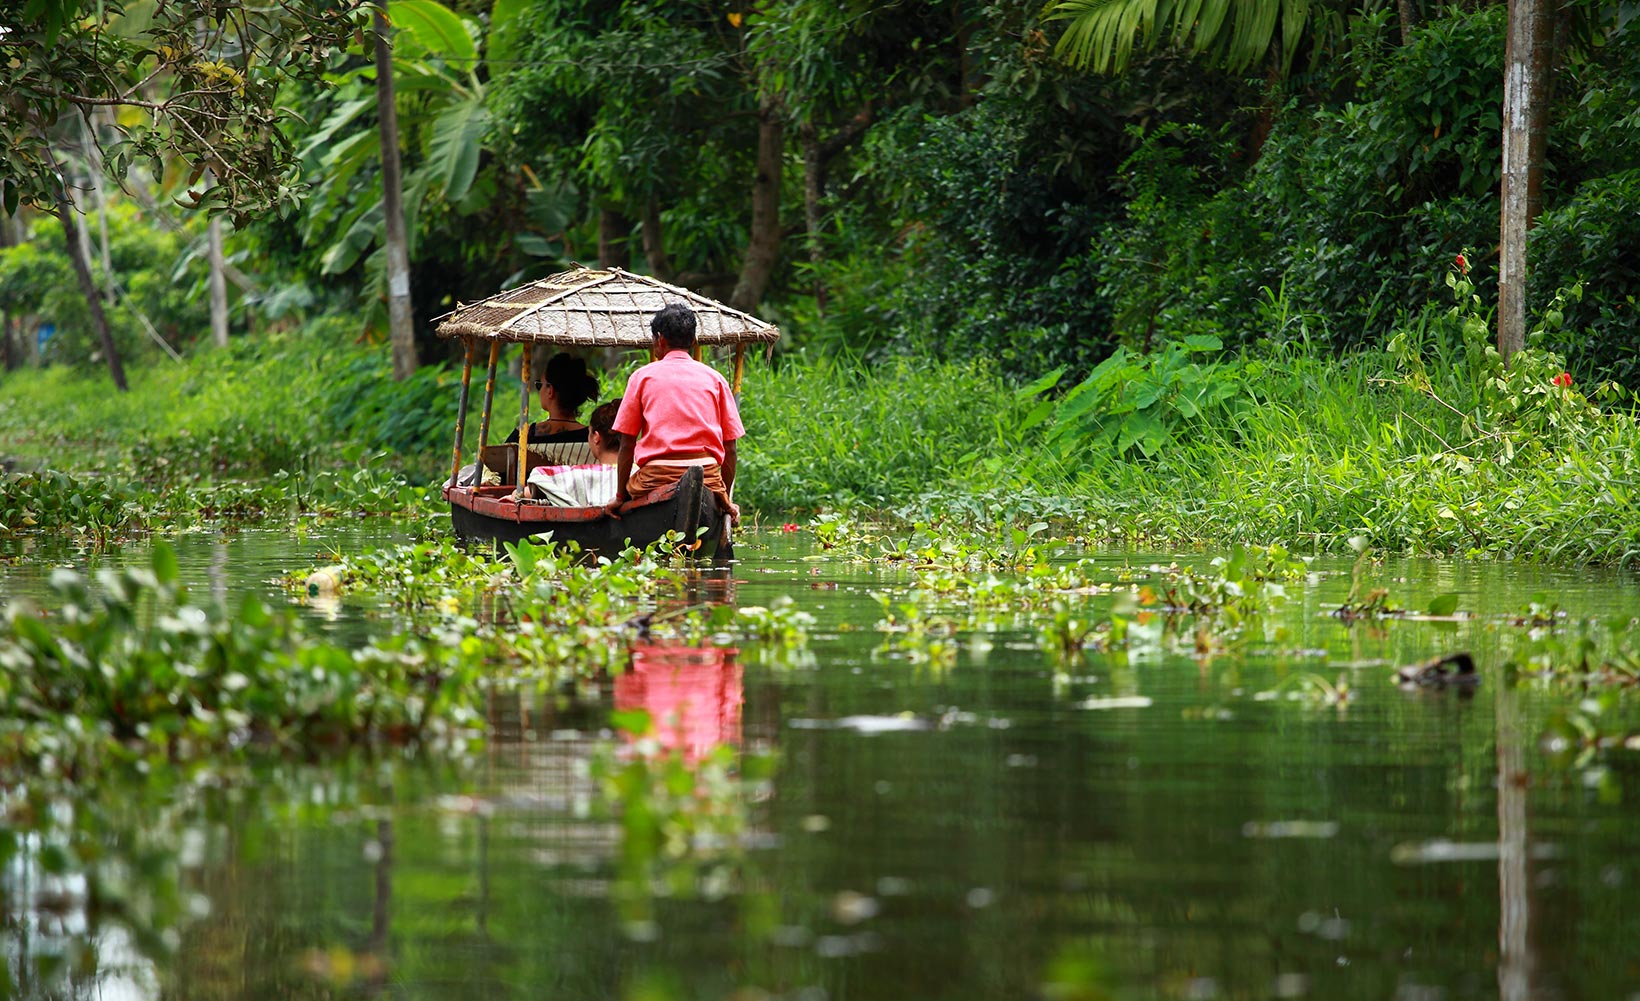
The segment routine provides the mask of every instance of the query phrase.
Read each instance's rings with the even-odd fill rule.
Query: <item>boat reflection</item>
[[[616,711],[645,710],[653,722],[653,736],[663,752],[678,751],[686,762],[698,761],[715,747],[725,743],[739,745],[741,739],[742,673],[735,649],[653,644],[634,645],[628,670],[614,681],[614,700]]]

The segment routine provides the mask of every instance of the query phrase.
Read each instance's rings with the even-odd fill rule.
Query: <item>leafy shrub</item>
[[[1531,302],[1543,303],[1551,297],[1556,288],[1578,281],[1585,291],[1580,300],[1567,304],[1563,326],[1550,337],[1546,347],[1568,356],[1574,369],[1585,379],[1612,378],[1630,387],[1640,387],[1640,343],[1636,342],[1637,300],[1640,296],[1640,167],[1586,181],[1567,202],[1542,214],[1530,238]]]
[[[835,359],[788,358],[778,369],[750,372],[742,408],[748,434],[740,453],[741,471],[736,483],[736,499],[754,509],[768,510],[848,504],[887,505],[905,501],[934,484],[961,482],[966,489],[982,479],[992,484],[1018,481],[1038,457],[1026,453],[1021,426],[1031,401],[1019,398],[985,362],[916,363],[900,358],[869,368]],[[1037,463],[1044,474],[1053,463]]]
[[[1336,348],[1358,348],[1380,342],[1382,326],[1404,311],[1416,308],[1438,278],[1425,262],[1443,259],[1459,246],[1478,246],[1496,231],[1497,139],[1502,53],[1502,11],[1485,8],[1428,21],[1409,44],[1344,64],[1346,71],[1362,74],[1344,103],[1313,94],[1284,108],[1255,166],[1239,184],[1230,165],[1242,151],[1225,137],[1200,128],[1153,128],[1128,163],[1126,218],[1102,234],[1104,293],[1129,344],[1141,342],[1153,327],[1163,335],[1216,333],[1236,348],[1269,336],[1257,291],[1274,288],[1301,313],[1325,315],[1329,323],[1312,331]],[[1385,24],[1364,18],[1351,42],[1357,49],[1378,47]]]
[[[1202,422],[1225,423],[1242,393],[1240,362],[1199,362],[1196,357],[1223,347],[1217,337],[1193,335],[1145,356],[1119,348],[1057,402],[1049,440],[1066,457],[1092,449],[1121,459],[1136,453],[1151,458],[1170,446],[1186,428]],[[1032,396],[1051,387],[1059,373],[1053,373],[1021,392]],[[1026,431],[1047,414],[1041,405],[1023,423]]]
[[[27,743],[27,726],[63,727],[84,737],[84,753],[97,758],[130,749],[156,749],[175,757],[238,749],[255,740],[311,749],[381,740],[441,739],[458,736],[476,722],[471,671],[438,654],[444,645],[413,640],[352,651],[306,640],[291,611],[272,612],[249,594],[234,613],[194,603],[179,581],[175,554],[166,544],[158,543],[150,567],[100,571],[96,592],[75,572],[61,571],[51,581],[64,605],[50,620],[26,608],[12,607],[0,632],[0,703],[11,726],[4,736]]]

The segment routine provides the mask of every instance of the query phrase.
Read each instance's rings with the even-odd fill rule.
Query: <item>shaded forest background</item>
[[[431,323],[455,304],[580,263],[631,267],[736,303],[782,325],[785,350],[861,358],[985,356],[1019,382],[1061,367],[1080,377],[1121,346],[1143,354],[1205,336],[1231,350],[1296,341],[1336,353],[1377,346],[1424,311],[1448,307],[1443,281],[1461,251],[1485,303],[1495,288],[1506,4],[1320,6],[1290,56],[1231,73],[1224,60],[1167,46],[1140,50],[1116,76],[1072,67],[1059,50],[1065,22],[1035,2],[640,2],[389,2],[418,356],[431,364],[451,357]],[[190,351],[209,338],[206,210],[235,209],[225,244],[234,335],[324,321],[330,336],[384,341],[387,322],[380,123],[369,39],[358,18],[281,83],[269,128],[294,165],[273,194],[213,189],[209,160],[142,145],[131,114],[70,102],[33,122],[68,180],[120,353],[137,359]],[[1532,238],[1531,307],[1541,314],[1559,289],[1582,284],[1544,331],[1578,377],[1640,384],[1633,309],[1640,279],[1640,39],[1631,4],[1558,7],[1544,209]],[[16,204],[9,180],[0,297],[7,321],[6,362],[101,363],[56,216]],[[154,14],[140,2],[107,9],[113,35]],[[62,37],[91,30],[92,11],[46,2],[21,11],[68,8]]]

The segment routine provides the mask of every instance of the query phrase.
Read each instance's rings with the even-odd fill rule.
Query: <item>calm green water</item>
[[[1640,910],[1625,904],[1640,882],[1640,761],[1616,749],[1574,768],[1541,748],[1546,723],[1578,697],[1500,684],[1501,630],[1487,622],[1345,625],[1323,614],[1349,591],[1348,564],[1319,565],[1264,635],[1242,654],[1205,660],[1159,646],[1058,670],[1037,646],[1035,628],[1007,620],[960,632],[954,659],[930,662],[889,643],[873,593],[905,590],[904,572],[808,559],[805,543],[774,533],[743,541],[730,596],[745,605],[791,595],[820,620],[805,654],[774,658],[753,647],[722,657],[641,649],[635,669],[572,697],[511,700],[493,707],[499,735],[479,756],[458,761],[356,759],[245,774],[164,775],[97,788],[79,808],[100,827],[127,892],[114,909],[85,900],[82,879],[15,862],[6,873],[6,952],[15,976],[30,977],[20,958],[62,955],[69,967],[50,981],[24,980],[22,996],[736,999],[1253,998],[1640,998]],[[746,756],[776,755],[772,782],[709,801],[745,828],[729,842],[707,842],[650,870],[684,892],[625,878],[623,826],[602,814],[590,764],[628,743],[606,728],[611,709],[643,708],[678,721],[662,739],[693,757],[725,742]],[[1467,611],[1514,612],[1540,591],[1581,615],[1640,611],[1640,582],[1616,573],[1406,561],[1377,574],[1407,608],[1454,591]],[[185,572],[201,586],[284,598],[271,578],[325,562],[328,553],[400,541],[369,523],[300,538],[256,531],[179,542]],[[1392,666],[1458,648],[1473,650],[1486,678],[1477,692],[1402,692],[1387,680]],[[50,565],[85,565],[85,558],[41,547],[8,573],[0,595],[40,595]],[[1346,680],[1354,696],[1342,706],[1265,696],[1296,672]],[[311,613],[345,636],[389,633],[396,624],[379,609],[350,604]],[[1203,554],[1111,554],[1111,567],[1209,561]],[[1637,717],[1626,701],[1614,710],[1634,731]]]

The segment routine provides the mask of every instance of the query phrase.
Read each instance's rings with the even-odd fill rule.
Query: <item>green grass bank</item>
[[[1056,534],[1097,544],[1283,542],[1298,551],[1344,551],[1362,535],[1379,551],[1578,563],[1629,564],[1640,558],[1634,469],[1640,468],[1640,429],[1620,389],[1570,386],[1557,357],[1532,349],[1506,369],[1460,326],[1428,324],[1405,331],[1386,349],[1332,358],[1299,343],[1231,356],[1209,338],[1188,339],[1142,355],[1119,352],[1074,387],[1046,378],[1026,387],[1011,386],[983,362],[935,363],[906,359],[872,367],[834,359],[789,358],[748,371],[742,408],[748,429],[736,499],[767,517],[801,522],[823,509],[901,520],[942,519],[982,527],[1049,521]],[[17,371],[0,382],[0,453],[111,489],[128,483],[131,503],[177,480],[155,470],[184,470],[195,481],[244,483],[326,469],[371,470],[370,489],[382,491],[384,476],[429,506],[448,457],[459,372],[429,366],[405,384],[390,381],[384,350],[337,346],[322,325],[299,335],[241,344],[134,372],[130,394],[114,394],[104,378],[57,369]],[[14,505],[0,508],[10,532],[23,531]],[[149,520],[163,525],[164,505]]]

